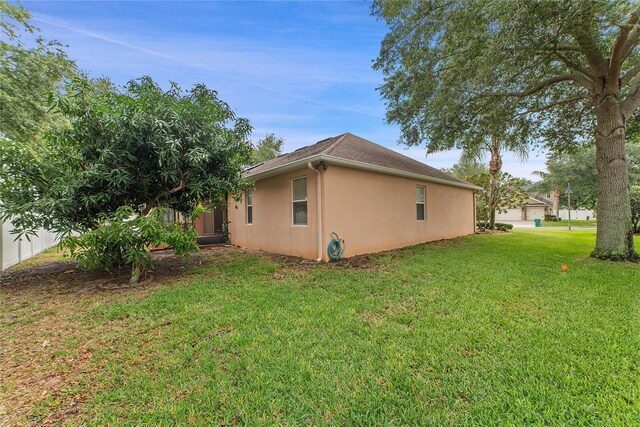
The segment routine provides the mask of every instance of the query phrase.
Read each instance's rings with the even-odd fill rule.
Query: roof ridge
[[[321,154],[324,154],[329,155],[332,150],[334,149],[343,142],[347,135],[349,135],[349,131],[335,137],[338,139],[333,143],[326,149],[321,152]]]
[[[389,148],[379,144],[377,144],[365,138],[351,134],[355,137],[365,141],[371,144],[376,146],[377,148],[387,152],[393,155],[398,155],[410,161],[423,167],[426,167],[434,171],[441,172],[456,181],[461,182],[466,182],[466,181],[457,177],[418,160],[398,152],[398,151]],[[350,134],[349,131],[341,136],[342,138]],[[330,148],[332,150],[336,144],[332,144]]]

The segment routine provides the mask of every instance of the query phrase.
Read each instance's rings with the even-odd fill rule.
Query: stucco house
[[[524,206],[517,208],[511,208],[506,210],[506,212],[496,213],[496,221],[532,221],[536,219],[544,220],[545,216],[553,214],[553,202],[545,198],[535,194],[530,194]]]
[[[435,240],[446,239],[475,233],[475,193],[479,188],[434,168],[352,134],[346,133],[319,142],[252,167],[244,175],[254,181],[254,188],[244,194],[240,201],[230,199],[226,214],[232,243],[239,246],[318,260],[328,260],[326,249],[332,232],[337,233],[346,243],[345,257],[382,251]],[[225,213],[213,211],[207,231],[204,218],[198,225],[204,231],[216,232],[216,215],[221,221]]]

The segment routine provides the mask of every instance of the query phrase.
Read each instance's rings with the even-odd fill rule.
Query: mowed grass
[[[42,400],[27,420],[38,422],[70,396],[82,395],[79,414],[65,421],[72,424],[107,425],[208,425],[231,424],[268,425],[640,425],[640,264],[598,262],[587,257],[594,243],[594,231],[516,230],[513,234],[472,236],[376,255],[366,269],[343,265],[299,267],[281,265],[266,256],[237,252],[227,258],[206,263],[179,282],[136,295],[89,299],[75,315],[78,326],[56,346],[50,368],[55,370],[56,359],[91,354],[76,382],[57,397]],[[66,314],[49,310],[50,326],[54,329]],[[22,339],[5,326],[6,340]]]
[[[580,228],[593,228],[597,226],[597,220],[571,220],[571,225],[573,229],[573,227]],[[542,227],[568,227],[568,220],[562,220],[558,221],[542,221]]]

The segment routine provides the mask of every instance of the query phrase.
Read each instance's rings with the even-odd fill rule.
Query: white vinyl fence
[[[571,219],[580,220],[595,220],[595,211],[591,210],[583,209],[571,209]],[[568,219],[568,210],[564,209],[559,209],[559,217],[564,220]]]
[[[11,233],[13,227],[10,222],[3,222],[1,226],[0,241],[1,245],[0,254],[0,270],[3,270],[11,266],[19,263],[34,256],[55,245],[59,240],[57,235],[41,228],[37,236],[30,236],[30,241],[24,237],[20,240],[15,240],[16,235]]]

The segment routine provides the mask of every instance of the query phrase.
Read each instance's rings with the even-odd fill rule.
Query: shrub
[[[500,231],[504,231],[507,232],[512,230],[513,229],[513,225],[512,224],[500,223],[495,223],[495,229]],[[484,231],[484,230],[489,228],[489,225],[482,222],[478,222],[476,225],[480,230]]]
[[[197,234],[193,226],[176,222],[172,223],[164,223],[161,218],[161,209],[147,216],[138,216],[132,207],[125,206],[118,209],[114,214],[102,217],[100,226],[93,230],[84,233],[78,236],[69,236],[62,240],[61,245],[69,249],[71,257],[78,260],[78,266],[83,269],[99,269],[110,270],[116,267],[131,266],[132,272],[130,281],[135,284],[154,264],[149,251],[152,246],[167,245],[175,250],[177,255],[185,255],[199,249],[196,242]]]
[[[510,231],[513,229],[513,225],[512,224],[500,223],[495,223],[495,227],[497,230],[504,231]]]

